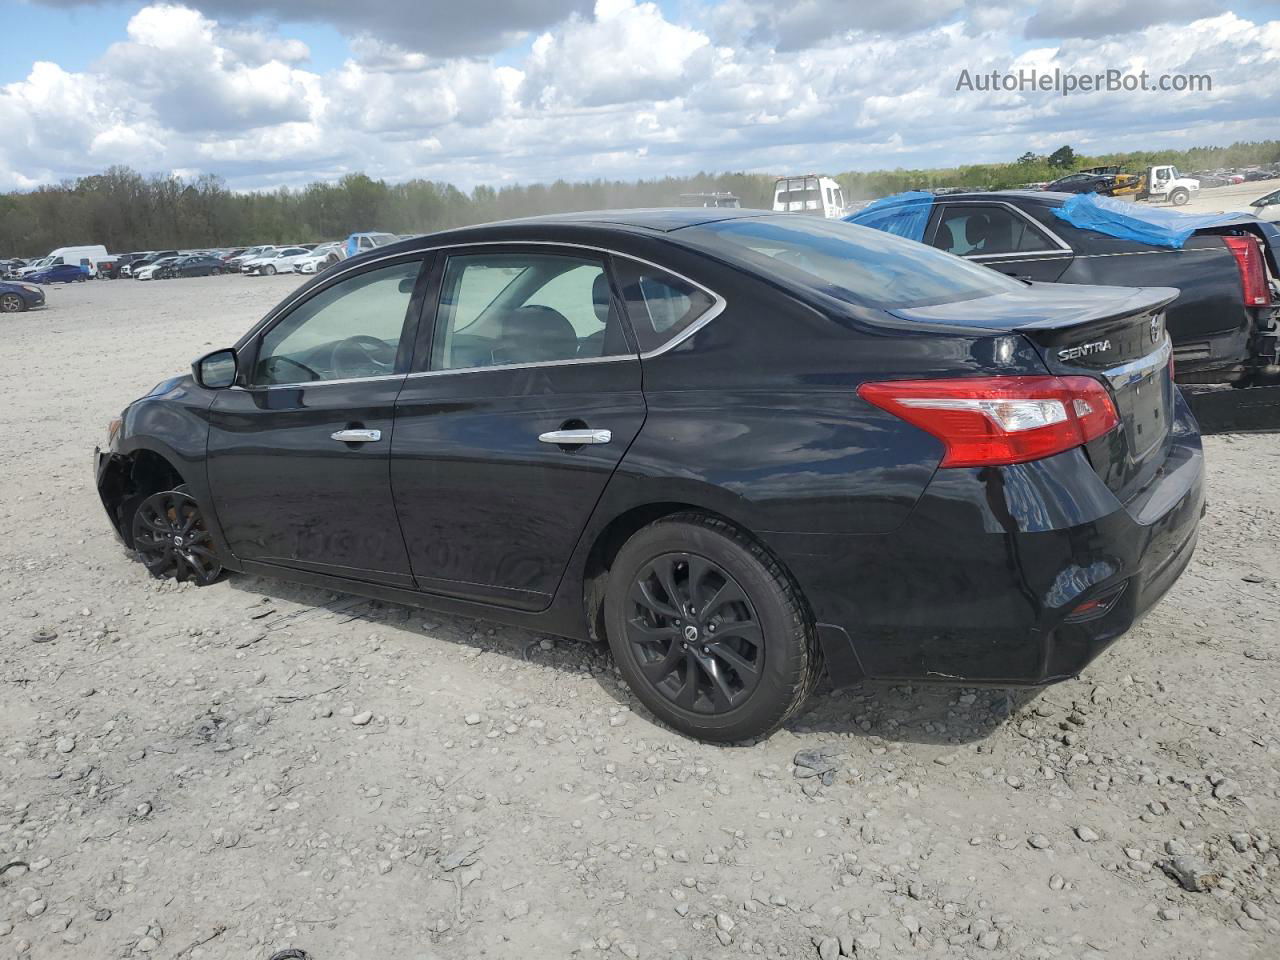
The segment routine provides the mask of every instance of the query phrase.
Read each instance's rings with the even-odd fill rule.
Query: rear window
[[[917,307],[979,298],[1024,289],[1021,283],[991,270],[915,242],[857,225],[813,219],[774,217],[728,220],[680,230],[680,237],[759,270],[806,285],[846,302],[879,309]]]

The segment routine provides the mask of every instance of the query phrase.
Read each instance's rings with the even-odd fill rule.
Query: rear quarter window
[[[624,302],[641,353],[647,353],[672,343],[701,321],[710,317],[719,303],[716,297],[702,288],[658,268],[619,258],[615,262]]]

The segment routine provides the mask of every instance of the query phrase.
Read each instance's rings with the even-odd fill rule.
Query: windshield
[[[805,218],[762,217],[729,220],[682,229],[678,236],[758,269],[804,284],[845,302],[882,309],[917,307],[971,299],[1022,290],[1024,285],[1006,276],[925,245],[852,224]]]

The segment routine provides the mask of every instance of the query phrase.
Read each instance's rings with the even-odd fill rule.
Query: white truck
[[[774,212],[799,213],[821,216],[830,219],[838,219],[844,214],[846,206],[841,187],[833,178],[810,174],[809,175],[778,178],[775,182],[773,208]]]
[[[1184,176],[1172,165],[1158,165],[1150,168],[1146,176],[1146,190],[1139,194],[1139,198],[1154,201],[1165,201],[1175,206],[1184,205],[1191,199],[1192,195],[1200,190],[1200,180]]]

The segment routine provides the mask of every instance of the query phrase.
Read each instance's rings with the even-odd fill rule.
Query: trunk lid
[[[926,324],[1021,335],[1033,345],[1049,372],[1058,375],[1086,375],[1102,381],[1111,393],[1121,426],[1087,445],[1086,451],[1097,473],[1117,496],[1126,502],[1149,482],[1162,466],[1169,448],[1175,390],[1170,369],[1171,348],[1164,321],[1164,308],[1178,296],[1178,289],[1163,287],[1129,288],[1052,284],[1030,284],[1023,290],[966,302],[893,310],[900,319]]]

